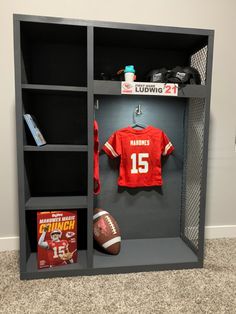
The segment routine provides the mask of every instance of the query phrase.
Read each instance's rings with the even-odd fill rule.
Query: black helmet
[[[201,78],[199,73],[198,70],[193,67],[187,66],[185,67],[177,66],[171,70],[167,70],[166,68],[156,69],[149,72],[147,76],[147,81],[151,82],[160,83],[169,83],[188,84],[196,84],[200,85],[201,83]]]
[[[178,66],[167,72],[167,82],[171,83],[188,84],[201,84],[201,78],[199,73],[198,70],[193,67],[188,66],[186,67],[182,67]]]
[[[168,71],[166,68],[163,68],[159,69],[155,69],[150,71],[147,75],[146,80],[150,82],[159,83],[165,83],[166,81],[166,75]]]

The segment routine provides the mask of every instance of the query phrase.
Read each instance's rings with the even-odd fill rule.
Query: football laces
[[[115,227],[109,216],[105,216],[105,218],[109,225],[111,229],[113,234],[115,235],[117,232]]]

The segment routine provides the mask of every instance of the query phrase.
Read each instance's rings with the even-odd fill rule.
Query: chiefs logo
[[[132,93],[133,87],[132,83],[126,82],[122,82],[122,93]]]
[[[66,238],[71,238],[76,235],[75,234],[75,233],[70,231],[69,230],[66,234]]]

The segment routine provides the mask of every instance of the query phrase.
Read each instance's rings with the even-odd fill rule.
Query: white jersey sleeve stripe
[[[164,151],[162,155],[165,156],[170,148],[171,146],[172,148],[172,144],[170,141],[165,147]]]
[[[105,145],[114,157],[118,157],[118,155],[115,151],[113,147],[107,142],[106,141]]]
[[[115,150],[111,145],[109,142],[105,142],[107,143],[105,144],[110,151],[112,152],[113,156],[118,157],[118,155]]]

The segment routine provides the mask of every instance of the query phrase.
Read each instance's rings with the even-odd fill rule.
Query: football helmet
[[[156,69],[149,72],[146,78],[147,80],[148,81],[156,83],[169,83],[188,84],[196,84],[200,85],[201,83],[201,77],[197,69],[193,67],[187,66],[183,67],[179,66],[175,66],[172,70],[167,70],[166,68]]]
[[[61,230],[57,229],[54,229],[50,234],[50,236],[52,240],[56,240],[61,238],[62,234]],[[55,235],[59,235],[57,237],[53,236]]]
[[[197,69],[189,66],[183,67],[178,66],[172,69],[173,70],[168,71],[167,76],[167,82],[171,83],[188,84],[195,84],[200,85],[201,83],[201,77]]]
[[[167,76],[168,70],[166,68],[163,68],[159,69],[155,69],[151,71],[147,74],[146,80],[150,82],[159,83],[166,83],[167,81]]]

